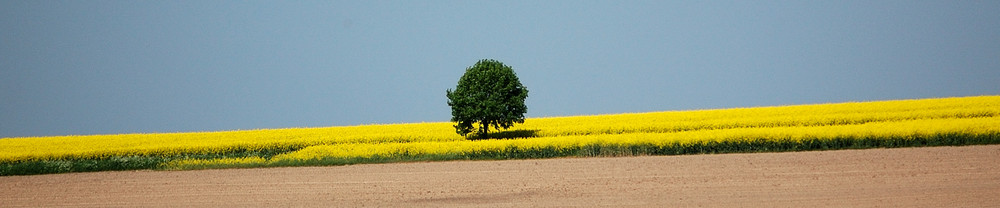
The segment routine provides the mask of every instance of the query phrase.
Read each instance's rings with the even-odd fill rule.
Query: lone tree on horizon
[[[510,128],[515,123],[523,123],[527,108],[524,102],[528,94],[528,90],[522,85],[511,67],[492,59],[483,59],[467,69],[459,81],[455,90],[447,89],[448,104],[452,109],[452,121],[457,123],[455,127],[458,134],[465,136],[477,129],[479,138],[489,138],[489,129],[494,127],[498,130]]]

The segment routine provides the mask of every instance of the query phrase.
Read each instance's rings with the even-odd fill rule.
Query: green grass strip
[[[406,154],[389,157],[329,158],[295,161],[266,161],[272,157],[282,153],[278,151],[230,153],[223,155],[192,155],[172,157],[114,157],[101,159],[29,161],[0,164],[0,175],[22,175],[81,172],[127,170],[162,169],[246,168],[265,167],[340,165],[424,161],[465,160],[495,160],[567,157],[596,157],[619,156],[711,154],[734,153],[773,152],[854,149],[940,146],[954,146],[1000,144],[1000,134],[970,134],[949,133],[917,136],[882,138],[846,138],[790,140],[769,140],[717,141],[701,142],[678,145],[659,146],[648,144],[596,144],[570,148],[533,148],[529,149],[509,148],[499,151],[485,151],[438,155],[420,154]],[[229,164],[207,164],[176,168],[165,167],[169,162],[187,159],[225,159],[228,158],[261,158]]]

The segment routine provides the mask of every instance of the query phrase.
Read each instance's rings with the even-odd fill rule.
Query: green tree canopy
[[[522,85],[512,68],[498,61],[490,59],[479,60],[473,67],[467,68],[465,73],[459,80],[455,90],[447,89],[448,104],[452,109],[452,121],[457,123],[455,127],[458,134],[465,136],[474,131],[478,128],[478,137],[483,138],[488,138],[489,129],[494,128],[498,130],[510,128],[514,123],[523,123],[527,108],[524,102],[528,94],[528,90]]]

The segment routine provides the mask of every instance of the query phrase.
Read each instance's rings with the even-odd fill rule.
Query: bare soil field
[[[999,207],[1000,201],[1000,145],[824,151],[807,152],[596,158],[569,158],[530,160],[429,162],[316,167],[174,171],[131,171],[0,177],[0,207],[300,207],[540,207],[557,206],[588,207],[860,207]]]

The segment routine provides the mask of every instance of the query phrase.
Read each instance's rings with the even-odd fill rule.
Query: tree
[[[494,127],[498,130],[510,128],[515,123],[523,123],[527,108],[524,102],[529,92],[520,82],[512,68],[498,61],[490,59],[483,59],[467,69],[459,81],[455,90],[447,89],[448,104],[452,109],[452,122],[457,122],[455,126],[457,134],[465,136],[472,132],[478,127],[478,137],[483,138],[488,138],[489,129]]]

